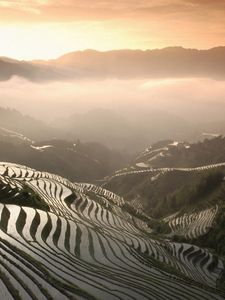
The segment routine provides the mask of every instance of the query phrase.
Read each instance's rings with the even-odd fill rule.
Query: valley
[[[0,300],[225,300],[225,49],[225,0],[118,0],[31,0],[0,0],[0,242]]]

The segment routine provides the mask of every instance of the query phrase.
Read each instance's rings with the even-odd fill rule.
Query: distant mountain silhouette
[[[44,61],[32,61],[28,62],[11,60],[4,57],[0,59],[0,80],[7,80],[14,76],[19,76],[34,81],[40,81],[63,80],[87,78],[92,79],[112,78],[125,79],[159,78],[204,77],[216,79],[225,79],[225,47],[218,47],[207,50],[187,49],[180,47],[167,47],[169,48],[141,51],[143,50],[116,50],[104,52],[100,52],[92,50],[79,51],[66,54],[54,60]]]

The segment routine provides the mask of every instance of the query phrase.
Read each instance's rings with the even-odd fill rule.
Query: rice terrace
[[[207,250],[187,243],[173,242],[162,236],[153,238],[151,224],[141,220],[137,215],[129,213],[124,205],[124,200],[113,193],[93,185],[73,183],[59,176],[43,172],[39,172],[21,165],[1,163],[0,170],[1,219],[0,223],[1,235],[1,299],[172,299],[175,293],[179,295],[179,299],[224,299],[224,293],[216,288],[218,282],[224,271],[223,262]],[[181,217],[172,216],[162,221],[169,224],[172,232],[177,231],[186,235],[201,235],[209,228],[217,212],[218,207],[200,213],[196,216],[188,215]]]

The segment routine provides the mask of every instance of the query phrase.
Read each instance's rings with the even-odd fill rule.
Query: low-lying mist
[[[158,110],[184,118],[195,122],[212,121],[224,118],[225,98],[225,82],[208,79],[201,79],[197,78],[185,79],[145,80],[104,80],[94,81],[88,80],[65,82],[55,82],[40,84],[30,82],[20,78],[14,77],[10,81],[0,82],[0,105],[6,107],[14,108],[20,110],[22,113],[31,115],[39,119],[50,122],[57,118],[64,118],[76,113],[85,113],[94,109],[111,109],[122,114],[126,114],[127,118],[140,114]]]
[[[151,142],[164,138],[185,139],[193,140],[198,139],[203,131],[225,130],[224,110],[225,106],[225,82],[202,78],[150,80],[116,80],[112,79],[102,80],[83,80],[62,82],[34,83],[14,76],[10,81],[0,82],[0,106],[17,109],[23,114],[39,119],[52,126],[67,133],[66,138],[79,138],[89,141],[97,141],[116,148],[132,148],[139,149]]]

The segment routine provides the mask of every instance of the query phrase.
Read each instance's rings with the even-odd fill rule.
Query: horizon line
[[[120,51],[137,51],[142,52],[162,50],[173,48],[178,48],[186,50],[208,51],[218,48],[225,48],[225,45],[218,45],[213,47],[207,48],[202,48],[186,47],[178,45],[174,45],[176,46],[159,47],[155,48],[148,48],[144,49],[138,48],[118,48],[107,50],[99,50],[92,48],[88,48],[77,50],[72,50],[67,52],[63,52],[63,53],[52,58],[45,58],[21,59],[15,57],[4,55],[0,55],[0,59],[9,59],[21,62],[26,61],[24,62],[44,61],[48,61],[60,59],[62,57],[69,54],[77,53],[81,52],[82,53],[87,52],[91,52],[106,53]]]

